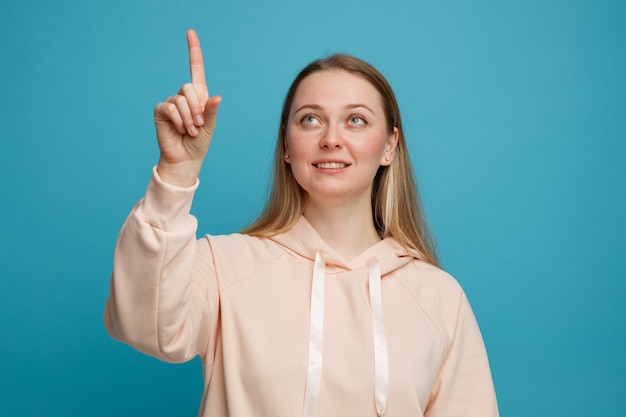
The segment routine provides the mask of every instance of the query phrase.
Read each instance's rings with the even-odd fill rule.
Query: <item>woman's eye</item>
[[[316,116],[312,115],[305,115],[301,120],[302,123],[308,125],[312,125],[319,124],[319,121]]]
[[[365,119],[361,116],[351,116],[349,119],[349,123],[352,125],[363,125],[367,123]]]

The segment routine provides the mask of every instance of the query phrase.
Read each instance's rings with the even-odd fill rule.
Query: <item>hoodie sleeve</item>
[[[496,398],[486,351],[480,331],[468,301],[464,293],[461,294],[456,323],[451,344],[447,350],[447,354],[433,387],[428,405],[424,417],[448,417],[453,416],[476,417],[495,417],[499,415]]]
[[[218,291],[207,239],[196,240],[197,221],[190,213],[193,196],[199,184],[189,188],[182,188],[163,183],[155,169],[145,196],[134,208],[121,229],[114,253],[114,265],[111,277],[109,298],[106,304],[104,319],[106,329],[113,338],[128,344],[140,351],[168,362],[184,362],[200,354],[205,361],[212,358],[214,334],[217,327]]]

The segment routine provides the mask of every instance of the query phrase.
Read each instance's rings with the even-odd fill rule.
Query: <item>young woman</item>
[[[208,94],[200,45],[195,31],[187,32],[192,81],[155,108],[156,131],[161,154],[144,198],[136,205],[122,229],[116,248],[110,295],[104,321],[111,336],[163,361],[182,362],[199,355],[202,360],[205,384],[200,416],[306,416],[399,416],[498,416],[497,405],[483,341],[466,297],[456,281],[439,268],[419,206],[396,99],[389,85],[376,69],[353,56],[337,55],[311,63],[295,79],[285,99],[276,148],[273,189],[266,208],[256,222],[237,235],[196,237],[197,221],[189,213],[200,169],[213,134],[220,98]]]

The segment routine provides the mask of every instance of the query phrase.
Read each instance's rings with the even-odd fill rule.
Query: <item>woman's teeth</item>
[[[337,162],[326,162],[317,164],[316,165],[317,168],[326,169],[338,169],[345,168],[347,165],[343,163]]]

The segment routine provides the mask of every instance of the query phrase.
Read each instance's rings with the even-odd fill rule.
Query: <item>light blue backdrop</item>
[[[153,105],[176,91],[188,79],[184,30],[196,27],[203,43],[211,92],[224,96],[216,137],[202,175],[202,186],[194,206],[202,232],[233,232],[253,218],[262,204],[282,97],[295,73],[312,59],[336,50],[353,53],[373,63],[388,77],[399,97],[426,211],[438,239],[443,264],[465,287],[484,333],[503,416],[623,416],[626,381],[626,255],[626,157],[626,2],[605,0],[477,1],[324,0],[316,1],[136,1],[36,0],[4,2],[0,8],[1,76],[0,249],[0,414],[10,416],[195,416],[202,387],[199,362],[169,366],[109,339],[101,323],[114,243],[124,217],[143,192],[157,157],[152,118]]]

